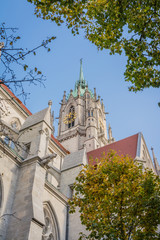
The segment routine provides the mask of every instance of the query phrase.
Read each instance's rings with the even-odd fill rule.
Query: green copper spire
[[[82,57],[80,60],[80,72],[79,81],[82,82],[84,81],[84,78],[82,64]]]
[[[87,84],[84,78],[82,64],[82,57],[80,60],[80,72],[79,79],[76,83],[76,88],[79,86],[84,89],[86,88]]]
[[[88,85],[85,80],[84,78],[82,64],[82,57],[80,60],[80,71],[79,80],[77,80],[75,84],[75,88],[72,92],[72,96],[76,98],[79,94],[81,97],[85,95],[86,90],[89,92],[92,98],[94,97],[92,92],[89,88],[88,90]],[[71,93],[67,96],[67,100],[68,100],[70,95],[71,95]]]

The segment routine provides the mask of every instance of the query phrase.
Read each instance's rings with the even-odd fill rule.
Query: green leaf
[[[24,71],[26,71],[28,67],[29,66],[25,64],[23,67],[24,69]]]

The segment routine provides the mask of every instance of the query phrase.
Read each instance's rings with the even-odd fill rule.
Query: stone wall
[[[43,194],[45,178],[45,171],[39,164],[35,158],[31,161],[26,161],[20,170],[17,184],[17,188],[15,190],[15,196],[13,204],[12,211],[16,213],[16,218],[10,218],[9,226],[7,232],[6,240],[27,240],[29,239],[34,240],[33,236],[37,233],[36,240],[41,240],[42,233],[42,229],[44,224],[43,205]]]
[[[13,201],[14,199],[16,186],[19,172],[19,166],[10,158],[6,155],[5,149],[2,150],[4,151],[0,151],[0,172],[2,187],[2,200],[0,212],[0,217],[1,215],[0,222],[0,240],[2,240],[6,239],[6,232],[8,228],[8,225],[9,219],[14,218],[13,213],[14,213],[12,209]]]

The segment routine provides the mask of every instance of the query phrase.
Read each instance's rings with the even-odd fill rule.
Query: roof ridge
[[[105,146],[109,146],[114,145],[114,144],[127,139],[137,135],[138,136],[140,132],[139,132],[135,134],[125,138],[119,140],[108,144],[97,149],[101,149],[107,147]],[[88,153],[98,150],[96,149],[89,151]]]

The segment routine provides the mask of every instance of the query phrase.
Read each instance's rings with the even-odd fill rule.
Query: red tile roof
[[[97,149],[91,151],[87,153],[87,155],[88,161],[91,157],[94,161],[97,157],[99,159],[101,158],[103,153],[107,154],[110,150],[114,150],[115,151],[119,154],[121,155],[121,154],[125,155],[127,154],[134,159],[136,156],[137,150],[138,138],[138,134],[134,134],[136,135],[131,136],[113,143],[107,145]]]
[[[58,140],[52,135],[51,134],[51,138],[55,143],[57,145],[65,152],[69,154],[70,152],[64,148]]]
[[[3,84],[0,85],[11,97],[12,98],[19,104],[17,105],[20,105],[23,110],[30,115],[32,115],[32,114],[25,105],[21,102],[19,98],[17,98],[7,86]],[[59,146],[61,149],[62,150],[67,153],[71,153],[69,151],[65,149],[53,135],[51,135],[51,139],[55,142],[55,144]]]

